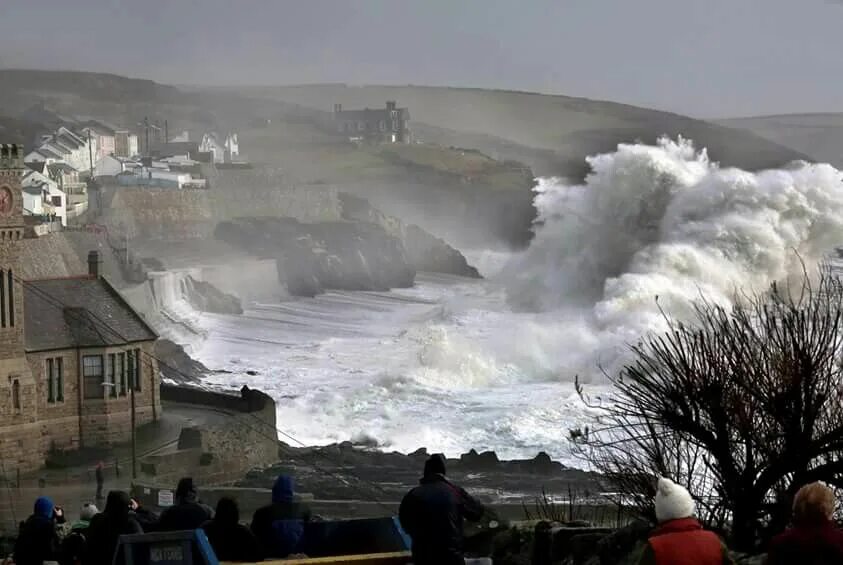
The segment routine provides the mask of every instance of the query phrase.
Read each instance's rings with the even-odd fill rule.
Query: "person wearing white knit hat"
[[[655,512],[659,525],[650,537],[638,565],[723,565],[732,563],[727,549],[714,532],[706,531],[695,517],[695,502],[687,489],[662,476],[658,481],[655,498]]]

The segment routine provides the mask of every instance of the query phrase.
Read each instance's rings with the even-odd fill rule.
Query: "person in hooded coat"
[[[141,534],[143,530],[136,520],[130,515],[130,499],[127,493],[123,491],[110,491],[107,496],[106,505],[103,511],[93,517],[85,534],[87,543],[83,563],[87,565],[111,565],[120,535]]]
[[[56,509],[51,499],[47,497],[39,497],[35,502],[33,514],[21,525],[14,549],[14,559],[16,564],[25,565],[39,565],[46,561],[57,560],[60,554],[60,540],[57,532]]]
[[[224,496],[218,503],[214,519],[204,524],[203,528],[217,557],[221,561],[246,562],[258,562],[264,559],[263,552],[257,539],[249,528],[239,523],[239,509],[235,500]]]
[[[281,474],[276,480],[272,490],[272,503],[259,509],[254,513],[251,525],[251,530],[255,535],[269,557],[282,558],[300,551],[303,541],[305,524],[311,520],[310,509],[304,504],[294,500],[294,483],[291,477]]]
[[[206,505],[199,502],[199,495],[192,478],[187,477],[180,480],[175,493],[175,504],[162,512],[156,529],[164,532],[169,531],[194,530],[202,527],[205,523],[213,518],[213,510]]]
[[[832,520],[836,504],[834,492],[827,486],[818,482],[803,486],[794,497],[792,527],[774,538],[768,548],[767,565],[779,565],[795,563],[815,565],[838,564],[843,563],[843,532],[835,526]]]
[[[717,565],[732,564],[728,550],[715,533],[704,530],[700,522],[694,518],[695,502],[687,490],[683,487],[666,478],[659,478],[655,500],[655,512],[659,525],[651,535],[639,561],[639,565]]]
[[[416,565],[455,565],[464,563],[463,548],[463,519],[479,521],[484,513],[484,507],[463,489],[447,481],[444,456],[437,454],[430,457],[425,463],[423,476],[419,485],[410,491],[402,500],[399,511],[399,519],[402,527],[412,540],[412,549],[413,561]]]

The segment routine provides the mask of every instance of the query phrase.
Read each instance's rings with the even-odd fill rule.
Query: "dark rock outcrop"
[[[402,242],[379,225],[363,222],[325,222],[308,224],[289,218],[266,218],[243,218],[219,224],[214,232],[217,238],[260,257],[277,259],[279,281],[286,284],[289,292],[294,295],[313,296],[327,289],[384,291],[391,288],[412,286],[416,272],[409,264]]]
[[[398,219],[387,215],[372,206],[368,200],[348,193],[340,192],[338,196],[342,211],[342,218],[352,221],[360,221],[379,225],[402,241],[406,252],[409,264],[418,271],[426,271],[444,273],[474,278],[480,278],[478,271],[470,265],[462,254],[443,240],[438,238],[416,225],[405,225]]]
[[[210,313],[223,314],[239,315],[243,313],[243,309],[240,301],[237,297],[223,292],[208,282],[197,280],[189,276],[182,281],[182,294],[191,305],[197,310]]]
[[[196,383],[211,371],[201,363],[191,358],[181,346],[167,339],[160,338],[155,342],[155,356],[159,361],[159,369],[164,378],[179,383]]]

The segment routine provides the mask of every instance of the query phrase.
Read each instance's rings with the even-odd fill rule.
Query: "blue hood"
[[[293,501],[294,487],[293,479],[289,476],[283,474],[278,476],[272,490],[272,503],[278,503],[291,502]]]
[[[36,501],[34,507],[34,514],[41,517],[52,519],[54,510],[54,503],[50,498],[46,497],[39,497]]]

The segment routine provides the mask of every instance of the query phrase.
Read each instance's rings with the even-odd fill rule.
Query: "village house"
[[[31,168],[25,171],[21,179],[21,186],[23,191],[24,205],[24,215],[39,216],[48,222],[57,221],[63,226],[67,226],[67,194],[59,188],[58,183],[43,173]]]
[[[199,146],[199,151],[212,154],[213,163],[231,163],[238,160],[239,154],[239,143],[237,134],[229,133],[224,139],[214,132],[204,134]]]
[[[410,114],[408,108],[398,108],[395,101],[387,101],[384,109],[343,110],[341,104],[334,104],[334,122],[338,132],[346,136],[350,139],[363,141],[371,143],[409,143],[411,139],[409,127]]]
[[[157,420],[161,414],[158,366],[152,356],[156,335],[143,319],[101,275],[98,251],[90,253],[88,273],[75,277],[27,281],[20,280],[21,258],[26,246],[21,179],[25,172],[22,149],[15,145],[1,145],[0,150],[0,458],[6,473],[26,472],[41,467],[50,452],[88,447],[108,447],[131,440],[131,405],[134,401],[137,425]]]
[[[105,124],[90,119],[80,131],[85,137],[89,136],[95,142],[96,151],[93,159],[95,166],[102,159],[115,153],[115,130]]]
[[[115,133],[115,148],[114,152],[115,156],[128,158],[135,157],[140,154],[139,152],[138,137],[137,135],[127,130],[117,130]]]

